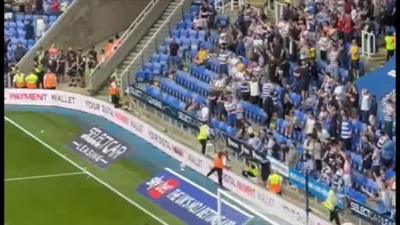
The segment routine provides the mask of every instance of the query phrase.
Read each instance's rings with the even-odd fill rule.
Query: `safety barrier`
[[[362,31],[361,34],[361,54],[367,56],[367,58],[368,58],[375,54],[377,49],[375,48],[377,47],[376,42],[376,36],[371,32]]]
[[[206,175],[212,166],[212,160],[174,140],[162,132],[139,119],[133,115],[121,109],[117,109],[111,104],[94,98],[68,92],[49,90],[15,89],[5,89],[4,98],[5,104],[18,105],[30,105],[59,107],[67,109],[77,110],[102,117],[133,133],[172,157],[201,174]],[[240,196],[250,201],[258,207],[259,207],[267,214],[273,215],[289,224],[296,225],[306,225],[306,213],[304,209],[295,205],[240,176],[227,169],[223,176],[225,187]],[[317,216],[313,213],[309,213],[309,225],[330,225],[329,222]],[[217,183],[217,176],[213,174],[210,178]]]

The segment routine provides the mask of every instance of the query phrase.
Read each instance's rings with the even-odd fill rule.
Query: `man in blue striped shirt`
[[[352,133],[352,126],[351,121],[348,117],[347,113],[343,113],[342,117],[341,128],[341,138],[343,142],[345,150],[351,150],[351,145],[352,145],[351,141]]]

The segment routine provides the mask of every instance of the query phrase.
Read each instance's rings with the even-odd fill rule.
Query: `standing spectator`
[[[35,29],[31,21],[29,20],[27,21],[26,22],[24,28],[26,33],[25,34],[25,39],[30,40],[35,38],[35,32],[34,28]]]
[[[320,53],[320,59],[324,61],[328,60],[327,59],[327,50],[328,50],[330,46],[329,45],[329,40],[326,33],[324,32],[322,32],[318,42],[317,45],[318,48]]]
[[[57,47],[56,49],[56,44],[54,43],[53,42],[48,50],[48,54],[49,58],[54,59],[56,59],[58,57],[59,51]]]
[[[36,14],[39,14],[40,15],[44,13],[43,4],[43,0],[36,0],[35,3],[35,10]]]
[[[344,39],[345,43],[349,43],[353,39],[352,35],[353,29],[353,23],[350,15],[349,14],[345,14],[344,17],[344,23],[343,27]]]
[[[42,88],[43,84],[43,79],[45,71],[44,66],[44,65],[39,63],[35,63],[34,69],[34,73],[38,78],[38,85],[39,83],[38,87],[41,88]]]
[[[178,55],[179,46],[176,42],[174,38],[173,37],[169,45],[169,73],[174,73],[180,66],[180,59]]]
[[[51,0],[50,6],[50,10],[51,14],[58,15],[61,13],[59,1],[58,3],[58,0]]]
[[[351,149],[352,144],[351,143],[352,131],[351,122],[347,113],[345,111],[342,115],[341,128],[341,140],[343,141],[344,147],[346,151]]]
[[[70,83],[69,86],[72,87],[70,86],[76,87],[76,78],[78,71],[77,53],[70,47],[69,48],[67,54],[67,72],[66,72],[70,79]]]
[[[101,49],[100,53],[98,57],[98,64],[101,64],[105,62],[106,60],[107,55],[105,49]]]
[[[371,98],[370,95],[367,90],[362,90],[361,98],[360,113],[360,119],[362,123],[368,124],[369,114],[371,102]]]
[[[36,39],[40,39],[45,33],[47,28],[47,26],[44,20],[43,16],[41,16],[36,19]]]
[[[260,90],[259,83],[256,76],[253,76],[251,79],[250,83],[249,81],[250,91],[250,102],[255,105],[259,105],[259,101]]]
[[[378,108],[378,100],[377,102],[376,97],[377,96],[373,95],[372,94],[370,104],[370,108],[369,115],[372,116],[376,117],[377,116]]]
[[[349,53],[348,53],[350,57],[350,66],[352,78],[351,81],[354,81],[358,79],[359,77],[359,66],[360,52],[356,39],[353,39],[353,40],[349,49]]]
[[[23,57],[26,53],[27,52],[25,48],[20,44],[17,44],[17,46],[15,50],[15,61],[18,63]]]
[[[390,136],[392,136],[393,122],[395,114],[395,102],[392,101],[390,93],[388,96],[384,98],[382,102],[383,102],[382,106],[385,108],[383,108],[384,120],[383,129],[385,133],[386,133]]]
[[[56,71],[56,75],[59,81],[62,82],[64,81],[65,77],[65,72],[67,60],[67,58],[64,52],[65,51],[61,49],[59,54],[58,55],[56,60],[57,64]]]
[[[87,60],[89,61],[87,61],[89,73],[92,73],[95,68],[97,65],[97,53],[94,46],[93,46],[90,51],[89,51],[87,55]]]

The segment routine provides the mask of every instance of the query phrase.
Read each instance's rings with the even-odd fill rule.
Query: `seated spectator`
[[[200,107],[194,100],[194,98],[190,99],[186,102],[186,104],[184,110],[190,113],[192,113],[197,111],[201,108]]]
[[[242,169],[242,176],[246,177],[247,178],[256,178],[258,177],[260,173],[258,168],[256,164],[248,159],[246,159],[246,167],[243,171]]]
[[[208,50],[206,48],[202,47],[201,47],[199,51],[197,52],[196,56],[193,60],[193,63],[197,65],[203,65],[205,64],[207,59],[208,59]]]

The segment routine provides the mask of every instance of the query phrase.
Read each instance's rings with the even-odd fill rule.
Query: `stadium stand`
[[[392,11],[394,7],[392,0],[371,2],[367,1],[318,1],[286,7],[276,26],[272,24],[250,6],[243,7],[235,18],[230,17],[216,12],[212,1],[194,1],[190,9],[176,25],[151,57],[139,71],[131,71],[136,80],[131,87],[142,88],[145,93],[176,110],[184,111],[198,120],[207,121],[216,134],[250,147],[251,151],[242,155],[251,158],[257,155],[262,157],[269,156],[289,166],[292,173],[302,176],[307,172],[318,185],[328,188],[334,184],[347,201],[352,200],[372,208],[383,215],[395,220],[395,191],[391,185],[396,182],[395,91],[388,93],[383,99],[377,99],[366,90],[358,90],[354,82],[366,73],[365,65],[360,56],[361,31],[365,29],[375,34],[378,40],[383,39],[387,31],[394,32]],[[37,40],[25,38],[24,23],[35,19],[36,15],[15,13],[5,24],[5,32],[10,41],[8,58],[11,63],[15,58],[14,51],[18,43],[29,49]],[[56,18],[45,11],[43,18],[50,25]],[[205,53],[204,63],[195,63],[201,48]],[[178,44],[177,56],[172,55],[174,43]],[[208,109],[208,115],[202,115],[204,107]],[[171,64],[177,64],[177,68],[172,68]],[[322,202],[322,197],[315,195]]]
[[[23,57],[25,53],[29,51],[37,41],[52,24],[56,21],[58,16],[63,12],[72,1],[72,0],[47,0],[43,2],[43,6],[37,6],[29,1],[5,1],[5,19],[4,23],[5,41],[6,42],[5,47],[7,50],[6,58],[9,64],[18,62]]]
[[[284,163],[289,163],[292,157],[296,158],[292,170],[304,175],[306,170],[323,186],[339,185],[340,192],[350,199],[372,207],[377,211],[394,218],[395,212],[392,202],[395,197],[394,191],[387,188],[395,179],[395,147],[394,126],[395,104],[394,91],[382,99],[377,99],[365,90],[357,90],[353,82],[365,73],[365,66],[359,55],[361,20],[374,17],[365,29],[372,29],[378,37],[384,36],[386,28],[393,25],[387,21],[380,27],[375,22],[382,18],[365,14],[371,3],[367,1],[360,6],[351,6],[349,1],[340,6],[339,10],[350,11],[342,18],[330,9],[331,4],[340,4],[335,1],[311,3],[301,8],[289,7],[276,26],[264,23],[253,9],[249,7],[241,10],[235,21],[231,21],[228,16],[216,14],[211,1],[204,5],[193,5],[171,32],[171,37],[167,38],[141,70],[135,72],[136,83],[145,83],[145,93],[178,110],[183,110],[192,107],[200,111],[186,111],[195,117],[201,115],[199,104],[207,104],[210,113],[208,120],[211,126],[219,133],[233,139],[237,139],[244,144],[249,142],[249,133],[255,130],[262,147],[257,154],[266,154]],[[184,66],[179,68],[175,73],[167,74],[169,47],[173,41],[179,44],[178,54]],[[208,58],[205,65],[194,65],[192,61],[200,47],[208,51]],[[342,23],[356,22],[350,31],[342,27]],[[303,161],[308,154],[314,159],[310,166]],[[384,118],[377,118],[377,110],[382,110]],[[229,100],[230,96],[234,98],[234,107]],[[232,113],[236,118],[228,120]],[[378,109],[379,102],[384,106]],[[385,11],[391,10],[390,5]]]

